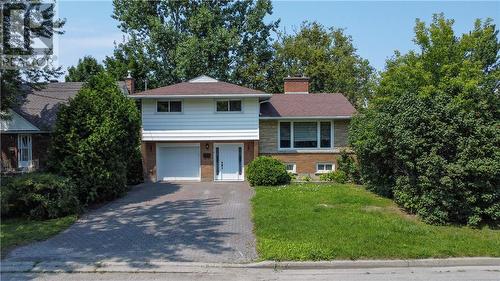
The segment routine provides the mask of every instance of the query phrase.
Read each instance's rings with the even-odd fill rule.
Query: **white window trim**
[[[277,140],[278,150],[282,150],[284,151],[289,150],[302,151],[313,150],[317,151],[326,150],[330,150],[334,149],[334,120],[293,120],[295,121],[289,120],[279,120],[278,123],[278,131]],[[294,148],[294,122],[317,122],[317,147],[301,148]],[[330,147],[321,147],[321,123],[329,121],[331,130],[330,135],[331,138],[330,143]],[[290,147],[281,147],[281,141],[280,137],[281,133],[281,123],[290,123],[290,140],[291,142]]]
[[[316,163],[316,174],[322,174],[332,172],[336,170],[335,164],[330,162],[320,162]],[[330,165],[332,166],[332,170],[319,170],[318,167],[320,165]]]
[[[18,167],[21,168],[29,168],[33,165],[32,148],[32,135],[30,134],[19,134],[18,137],[18,144],[17,142],[18,148]],[[28,148],[27,146],[28,152],[28,161],[21,161],[21,151],[22,141],[22,137],[27,137],[28,139]],[[21,165],[21,162],[28,162],[27,165]]]
[[[288,170],[286,171],[294,174],[296,174],[296,163],[290,162],[286,162],[288,163],[284,163],[286,168],[287,165],[293,165],[293,169],[292,170]]]
[[[218,114],[239,114],[244,112],[244,104],[243,99],[216,99],[214,103],[214,112]],[[232,101],[240,101],[241,105],[241,110],[239,111],[231,111],[229,110],[230,105],[229,102]],[[224,101],[228,102],[228,111],[218,111],[217,108],[217,102],[219,102],[220,101]]]
[[[158,114],[165,114],[169,115],[176,114],[183,114],[184,112],[184,101],[182,100],[168,100],[162,99],[160,100],[156,100],[155,103],[155,113]],[[170,102],[181,102],[181,111],[179,112],[170,112]],[[169,110],[168,112],[164,112],[158,111],[158,102],[168,102],[169,104]]]

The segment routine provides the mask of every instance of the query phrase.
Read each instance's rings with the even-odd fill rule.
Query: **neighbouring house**
[[[9,110],[10,119],[0,119],[1,163],[0,161],[1,172],[5,173],[23,171],[31,171],[45,168],[47,163],[48,155],[48,148],[50,144],[50,135],[55,125],[59,105],[67,103],[72,98],[76,95],[83,85],[83,82],[52,82],[43,86],[39,89],[35,89],[26,87],[25,94],[17,106]],[[128,93],[134,89],[127,89],[132,83],[130,78],[125,81],[118,82],[118,85],[124,93]]]
[[[143,165],[145,172],[145,178],[154,181],[194,180],[199,181],[244,181],[245,166],[258,155],[270,155],[283,161],[289,171],[301,175],[305,174],[315,177],[322,173],[335,170],[340,150],[347,147],[347,135],[349,122],[356,110],[341,93],[309,93],[309,79],[304,77],[290,77],[284,79],[285,94],[270,94],[224,82],[205,76],[200,76],[189,81],[137,93],[129,96],[141,100]]]

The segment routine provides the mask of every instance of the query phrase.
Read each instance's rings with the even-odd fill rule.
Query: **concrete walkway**
[[[143,263],[106,262],[86,264],[76,263],[46,262],[37,263],[7,262],[2,263],[2,280],[59,280],[63,281],[74,280],[211,280],[215,281],[232,280],[356,280],[379,280],[383,281],[396,280],[444,280],[449,281],[468,280],[498,280],[500,269],[500,258],[477,258],[430,259],[418,260],[364,260],[352,261],[348,260],[317,262],[276,262],[268,261],[248,264],[159,262]]]
[[[14,249],[3,262],[25,261],[29,262],[48,261],[68,261],[79,262],[92,261],[143,262],[156,261],[241,263],[253,261],[257,256],[255,250],[255,238],[252,232],[249,201],[253,192],[247,183],[215,183],[145,184],[137,186],[125,196],[85,215],[69,228],[51,239]]]

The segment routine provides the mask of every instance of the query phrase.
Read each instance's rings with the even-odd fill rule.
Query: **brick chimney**
[[[300,76],[297,76],[293,77],[288,77],[284,78],[284,93],[287,94],[308,94],[309,92],[309,78],[307,77]]]
[[[135,90],[135,80],[136,79],[132,78],[131,73],[132,72],[128,71],[128,75],[126,79],[125,77],[125,82],[127,89],[129,92],[129,94],[134,94]]]

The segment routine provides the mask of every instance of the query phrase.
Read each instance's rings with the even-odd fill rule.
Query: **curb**
[[[426,259],[416,260],[344,260],[309,262],[285,262],[267,261],[245,264],[208,263],[186,262],[163,262],[159,261],[145,262],[64,262],[58,261],[36,262],[1,262],[0,267],[0,272],[5,273],[34,272],[35,273],[96,273],[111,272],[134,273],[142,272],[159,273],[202,273],[213,272],[228,269],[264,269],[283,270],[306,269],[351,269],[376,268],[443,267],[472,266],[491,266],[500,267],[500,258],[479,257],[475,258]]]

